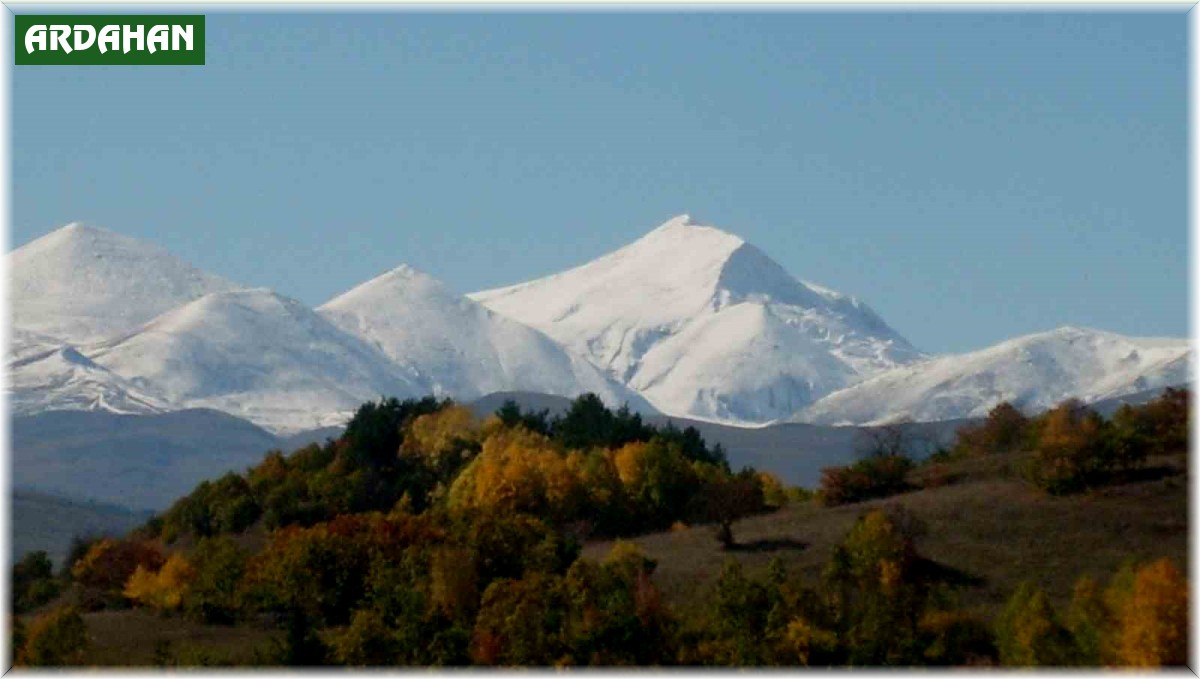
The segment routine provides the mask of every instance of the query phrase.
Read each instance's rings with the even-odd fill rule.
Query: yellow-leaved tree
[[[566,518],[576,513],[585,501],[584,490],[565,457],[548,437],[520,428],[498,430],[485,439],[480,453],[457,477],[450,489],[449,503],[452,508],[532,513]]]
[[[443,457],[451,455],[462,455],[463,451],[479,441],[481,428],[470,408],[455,404],[440,409],[436,412],[419,416],[411,422],[401,447],[401,454],[422,457],[429,466],[435,468],[439,467]]]
[[[194,576],[194,571],[187,559],[180,553],[173,553],[156,573],[143,566],[139,565],[126,583],[124,590],[124,596],[138,603],[163,611],[177,610],[182,604],[183,599]]]
[[[1109,599],[1114,607],[1115,638],[1110,649],[1116,664],[1132,666],[1178,666],[1187,664],[1188,640],[1188,584],[1182,572],[1169,559],[1162,559],[1139,568],[1130,583],[1113,582],[1116,590]]]

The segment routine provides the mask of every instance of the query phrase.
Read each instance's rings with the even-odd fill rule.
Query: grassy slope
[[[178,616],[165,617],[143,610],[103,611],[85,614],[91,645],[84,660],[85,665],[112,666],[150,666],[154,664],[156,647],[165,641],[170,656],[187,665],[199,663],[199,654],[206,654],[215,659],[237,660],[246,663],[253,662],[255,649],[264,650],[275,640],[283,636],[281,632],[251,625],[229,626],[206,625],[189,621]]]
[[[737,558],[751,573],[764,568],[773,556],[781,556],[790,571],[815,585],[834,547],[866,509],[890,503],[901,504],[927,525],[927,533],[918,540],[918,550],[926,557],[983,579],[981,586],[963,589],[959,604],[993,614],[1025,578],[1043,586],[1056,605],[1067,605],[1075,580],[1085,572],[1105,583],[1125,559],[1147,560],[1167,556],[1186,569],[1188,549],[1188,485],[1185,454],[1151,460],[1150,465],[1165,470],[1160,478],[1109,487],[1090,494],[1058,498],[1045,495],[1022,482],[1012,471],[1018,457],[1005,456],[954,463],[945,469],[959,478],[953,483],[871,502],[826,509],[809,504],[743,520],[734,525],[735,536],[744,548],[733,552],[721,552],[710,528],[704,526],[634,539],[659,564],[654,578],[678,612],[685,614],[711,590],[724,559]],[[584,554],[599,559],[612,545],[607,542],[588,545]]]

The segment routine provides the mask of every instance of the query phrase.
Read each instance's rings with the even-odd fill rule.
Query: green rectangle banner
[[[201,15],[15,15],[15,65],[205,65],[205,17]]]

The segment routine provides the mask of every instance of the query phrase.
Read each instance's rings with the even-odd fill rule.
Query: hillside
[[[120,536],[142,524],[151,516],[150,512],[132,510],[116,505],[74,499],[18,488],[13,491],[10,517],[12,532],[9,558],[11,562],[19,561],[25,554],[38,550],[46,550],[52,562],[57,565],[63,562],[72,540],[77,537],[107,535]]]
[[[752,571],[762,572],[771,558],[781,556],[787,568],[815,585],[834,548],[861,514],[874,507],[901,505],[927,526],[916,546],[922,555],[981,580],[979,585],[961,590],[961,604],[993,615],[1025,579],[1043,587],[1056,606],[1066,607],[1077,577],[1088,574],[1103,582],[1127,560],[1142,562],[1168,556],[1186,570],[1188,562],[1188,491],[1190,480],[1186,453],[1149,459],[1148,468],[1163,470],[1147,474],[1146,480],[1105,488],[1083,495],[1052,497],[1036,490],[1017,477],[1014,470],[1024,455],[1012,454],[950,463],[936,473],[959,480],[941,487],[923,489],[890,498],[830,508],[801,503],[770,514],[743,519],[735,525],[735,536],[746,550],[722,552],[709,527],[637,537],[633,541],[659,563],[654,579],[673,604],[687,610],[712,588],[724,560],[734,557]],[[611,542],[595,542],[586,546],[584,554],[597,558],[611,549]],[[927,481],[928,469],[914,473],[917,482]]]
[[[11,483],[15,486],[41,490],[70,497],[106,502],[136,509],[161,509],[201,481],[231,470],[240,470],[262,459],[264,453],[280,444],[273,435],[243,420],[213,410],[186,410],[154,415],[118,415],[102,412],[57,411],[13,419],[11,438],[12,452]]]

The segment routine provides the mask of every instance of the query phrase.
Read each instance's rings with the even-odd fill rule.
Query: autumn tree
[[[447,482],[479,451],[481,439],[481,428],[474,415],[469,409],[462,405],[450,404],[435,412],[417,416],[409,423],[399,454],[420,460],[434,475],[439,481]]]
[[[505,512],[523,512],[541,516],[567,518],[577,515],[583,508],[584,490],[558,447],[546,437],[523,429],[505,429],[494,433],[483,442],[481,452],[459,474],[450,488],[449,507],[457,509],[480,509]]]
[[[1112,654],[1116,663],[1122,665],[1149,667],[1186,665],[1188,661],[1189,606],[1188,584],[1182,572],[1169,559],[1162,559],[1138,568],[1131,584],[1123,589],[1119,583],[1110,598],[1114,603],[1115,638],[1113,643]]]
[[[975,455],[1012,452],[1025,448],[1029,443],[1029,419],[1009,402],[1002,402],[991,409],[983,422],[977,425],[962,427],[957,431],[953,451],[960,455]]]
[[[354,612],[349,626],[334,637],[331,648],[335,660],[341,665],[371,667],[395,665],[402,651],[399,639],[387,623],[382,613],[375,608],[363,608]]]
[[[911,664],[918,661],[915,641],[919,638],[918,625],[927,605],[931,583],[920,575],[919,569],[924,562],[917,554],[914,539],[923,530],[920,522],[897,506],[889,509],[873,509],[862,516],[835,550],[823,574],[823,582],[832,599],[835,627],[847,651],[847,661],[852,664],[873,665]]]
[[[189,555],[194,572],[184,604],[187,612],[192,617],[209,624],[230,624],[236,620],[242,607],[239,589],[249,555],[248,551],[226,535],[200,540]]]
[[[658,440],[627,444],[612,453],[615,468],[635,512],[640,516],[639,527],[646,529],[662,528],[681,515],[700,486],[695,470],[678,448]]]
[[[346,456],[356,465],[373,466],[391,466],[397,459],[405,428],[408,423],[419,416],[436,412],[449,403],[440,402],[431,396],[418,400],[406,400],[402,402],[394,398],[383,399],[377,403],[371,402],[361,406],[348,424],[342,438],[347,442]]]
[[[1041,666],[1061,667],[1075,664],[1078,656],[1072,636],[1059,619],[1044,591],[1029,582],[1022,583],[1006,604],[996,621],[996,637],[1000,660],[1006,666],[1026,667]]]
[[[160,551],[151,544],[137,540],[123,540],[105,538],[93,544],[85,555],[72,566],[72,577],[85,591],[87,605],[91,607],[119,606],[124,604],[123,590],[127,581],[139,567],[148,570],[157,571],[165,561]]]
[[[618,541],[600,563],[585,559],[577,559],[560,581],[568,605],[562,630],[568,660],[574,664],[613,666],[625,665],[646,666],[670,662],[674,655],[674,621],[651,577],[656,564],[631,543]]]
[[[160,611],[176,611],[182,604],[188,588],[194,576],[194,571],[187,559],[181,553],[174,553],[169,556],[161,567],[155,572],[139,565],[126,583],[123,592],[124,596],[133,601],[153,608]]]
[[[564,660],[568,650],[562,638],[562,624],[567,612],[560,577],[534,571],[519,580],[502,579],[492,582],[484,592],[473,633],[472,656],[475,662],[485,665],[516,666],[551,666]]]
[[[1098,482],[1103,474],[1111,469],[1114,462],[1107,423],[1096,413],[1076,401],[1066,401],[1043,415],[1033,457],[1028,463],[1025,470],[1026,478],[1054,495],[1079,491]]]

